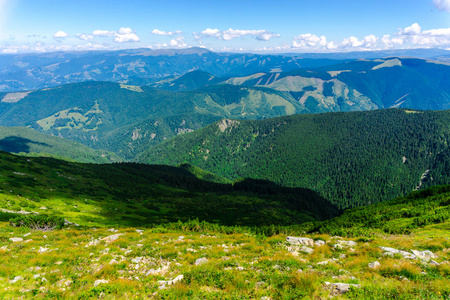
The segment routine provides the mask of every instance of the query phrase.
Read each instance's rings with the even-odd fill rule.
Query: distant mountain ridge
[[[108,51],[59,52],[39,54],[20,54],[0,55],[0,91],[25,91],[58,86],[64,84],[81,82],[90,80],[101,81],[111,81],[137,85],[143,85],[154,82],[169,76],[179,76],[193,70],[202,70],[218,76],[238,76],[245,75],[260,71],[286,71],[304,67],[320,66],[338,63],[333,60],[313,60],[277,55],[242,54],[232,53],[217,53],[201,48],[161,50],[139,49]]]

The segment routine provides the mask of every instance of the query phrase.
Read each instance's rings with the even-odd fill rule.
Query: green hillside
[[[305,109],[288,94],[270,89],[242,87],[227,85],[214,86],[207,89],[193,92],[174,92],[121,84],[104,82],[84,82],[86,83],[73,84],[27,93],[18,93],[0,94],[0,124],[7,126],[29,126],[39,131],[77,141],[94,148],[112,150],[127,159],[133,159],[138,151],[171,137],[203,127],[225,117],[250,119],[267,118],[303,112]]]
[[[363,112],[315,114],[290,116],[257,121],[223,120],[200,130],[169,140],[150,149],[139,158],[140,162],[169,164],[174,165],[185,162],[231,179],[246,177],[270,180],[289,187],[303,187],[312,189],[342,208],[365,205],[391,199],[408,193],[418,187],[425,187],[432,184],[446,184],[449,172],[448,147],[450,136],[450,111],[419,111],[392,109]]]
[[[450,92],[448,83],[450,79],[450,64],[443,62],[423,59],[390,57],[390,58],[366,60],[356,60],[334,65],[311,69],[302,69],[286,72],[257,73],[250,76],[231,78],[224,83],[249,86],[262,86],[282,91],[290,92],[292,96],[312,112],[343,111],[368,110],[370,109],[399,107],[419,109],[450,109]]]
[[[119,162],[123,160],[120,157],[110,151],[95,150],[79,143],[67,140],[62,138],[41,133],[29,128],[21,127],[8,127],[0,126],[0,150],[27,156],[49,156],[72,160],[81,162],[98,163],[104,163]]]
[[[311,190],[284,188],[269,182],[246,180],[232,184],[226,180],[197,168],[188,166],[175,167],[126,163],[110,164],[85,164],[62,161],[51,158],[26,158],[0,152],[0,208],[16,211],[23,210],[54,214],[84,225],[142,226],[195,219],[203,220],[224,225],[239,225],[256,226],[276,224],[281,225],[288,225],[329,218],[338,214],[337,208]]]
[[[427,226],[431,228],[448,230],[450,223],[450,185],[444,186],[436,186],[420,191],[413,192],[404,197],[393,200],[362,207],[347,210],[340,216],[336,218],[318,223],[310,230],[333,235],[355,236],[364,235],[371,235],[384,233],[397,234],[408,234],[417,229]]]

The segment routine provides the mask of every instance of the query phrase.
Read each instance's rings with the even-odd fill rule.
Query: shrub
[[[57,228],[59,229],[64,226],[64,220],[62,217],[43,215],[36,215],[21,215],[17,217],[10,220],[10,225],[16,227],[28,227],[37,230],[45,231],[49,231]]]

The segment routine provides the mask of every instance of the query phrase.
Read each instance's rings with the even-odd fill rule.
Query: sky
[[[162,49],[173,48],[203,47],[215,51],[238,52],[269,52],[273,53],[332,52],[415,48],[435,48],[450,49],[450,0],[240,0],[162,0],[156,1],[146,0],[0,0],[0,53],[42,52],[84,50],[108,50],[140,48]]]

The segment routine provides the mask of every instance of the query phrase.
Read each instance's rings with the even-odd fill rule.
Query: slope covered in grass
[[[337,215],[337,209],[326,200],[311,190],[284,188],[269,182],[246,180],[234,184],[226,183],[226,180],[197,168],[187,166],[175,167],[127,163],[109,164],[85,164],[62,161],[50,158],[28,158],[16,156],[1,152],[0,157],[0,208],[15,211],[25,210],[58,215],[80,224],[103,226],[114,224],[119,225],[148,225],[197,219],[225,225],[239,225],[256,226],[276,224],[288,225],[328,218]]]
[[[123,161],[120,157],[113,153],[108,151],[96,150],[82,144],[68,140],[62,138],[44,134],[28,128],[22,127],[8,127],[0,126],[0,150],[7,152],[30,156],[50,156],[73,160],[81,162],[99,163],[118,162]]]
[[[369,233],[371,234],[383,232],[390,233],[410,233],[415,229],[434,224],[441,224],[436,226],[448,230],[450,223],[450,185],[444,186],[436,186],[420,191],[413,192],[406,196],[393,200],[362,207],[347,210],[339,217],[316,224],[312,231],[326,232],[330,234],[343,235],[351,235],[355,236]]]

